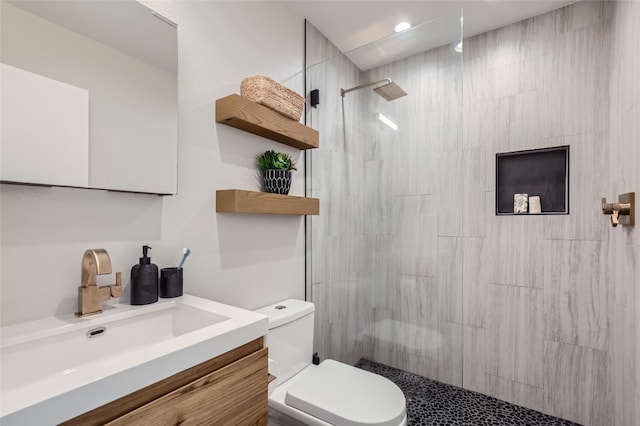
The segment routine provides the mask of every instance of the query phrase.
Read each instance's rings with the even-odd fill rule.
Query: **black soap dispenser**
[[[131,270],[131,305],[142,305],[154,303],[158,301],[158,269],[157,265],[153,264],[147,254],[148,250],[152,248],[144,244],[143,249],[143,256],[139,260],[139,264],[133,266]]]

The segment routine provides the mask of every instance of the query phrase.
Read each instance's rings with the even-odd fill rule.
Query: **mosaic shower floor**
[[[455,426],[488,425],[505,426],[528,425],[580,426],[575,423],[543,414],[539,412],[515,405],[478,393],[425,378],[421,376],[363,359],[354,366],[386,377],[398,385],[404,393],[407,400],[408,426],[425,425],[440,425]]]

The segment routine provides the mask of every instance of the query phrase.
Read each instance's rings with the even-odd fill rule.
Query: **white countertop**
[[[117,304],[100,314],[84,318],[72,316],[54,317],[0,328],[0,422],[3,426],[20,425],[51,425],[70,419],[233,349],[267,334],[269,321],[265,315],[189,295],[171,299],[161,299],[158,303],[141,306]],[[86,331],[105,327],[105,336],[89,339]]]

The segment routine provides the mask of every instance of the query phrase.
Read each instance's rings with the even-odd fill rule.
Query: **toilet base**
[[[285,382],[277,386],[269,396],[269,400],[268,401],[270,409],[276,410],[310,426],[331,426],[331,424],[290,406],[285,403],[285,399],[288,387],[304,376],[311,369],[317,368],[316,365],[311,364]],[[406,412],[404,418],[397,426],[406,426],[407,424]]]
[[[272,408],[269,408],[268,426],[308,426],[302,422]]]

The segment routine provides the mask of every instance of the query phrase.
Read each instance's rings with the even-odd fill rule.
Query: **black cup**
[[[161,268],[160,287],[160,298],[169,298],[178,297],[183,295],[183,269],[174,267]]]

